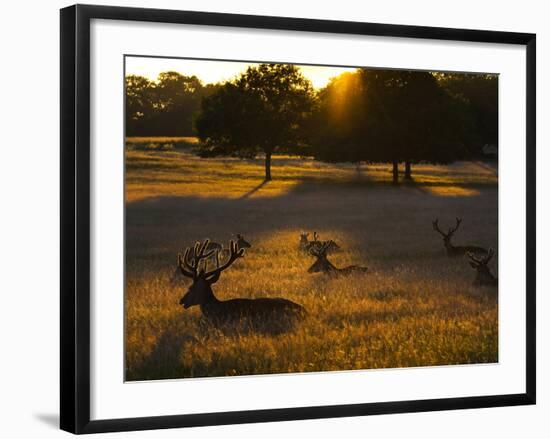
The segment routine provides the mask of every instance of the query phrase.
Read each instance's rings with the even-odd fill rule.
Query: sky
[[[155,81],[159,73],[167,71],[175,71],[187,76],[195,75],[205,84],[218,82],[232,79],[244,71],[250,66],[257,65],[257,63],[250,63],[227,61],[196,60],[169,58],[139,57],[126,57],[126,75],[133,74],[143,76]],[[337,76],[347,71],[354,71],[356,68],[350,68],[315,66],[299,66],[300,70],[312,83],[315,88],[322,88],[329,82],[330,78]]]

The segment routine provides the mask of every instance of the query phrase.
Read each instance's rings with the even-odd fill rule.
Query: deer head
[[[433,229],[441,235],[443,239],[445,246],[447,246],[451,244],[450,242],[452,237],[454,234],[458,229],[462,221],[462,220],[457,217],[456,220],[456,224],[454,228],[449,227],[448,232],[446,233],[442,231],[439,227],[438,223],[438,219],[435,219],[432,223]]]
[[[205,252],[210,240],[206,239],[203,243],[196,243],[193,249],[187,248],[183,257],[180,253],[178,256],[178,265],[181,272],[184,276],[191,278],[193,282],[184,296],[180,299],[179,303],[186,309],[192,306],[204,304],[207,300],[215,300],[211,287],[215,283],[219,280],[221,273],[232,265],[236,260],[244,255],[244,249],[238,249],[237,245],[234,241],[230,241],[229,248],[230,253],[227,261],[220,266],[219,256],[219,252],[213,250]],[[208,272],[206,262],[215,252],[216,268]],[[202,267],[200,263],[205,262]]]
[[[466,253],[469,259],[470,266],[477,271],[477,275],[475,280],[475,284],[480,285],[497,285],[497,280],[491,272],[488,266],[489,261],[491,260],[494,255],[494,249],[490,248],[487,255],[482,258],[477,258],[473,253],[469,252]]]
[[[311,247],[308,252],[313,256],[317,258],[313,265],[308,269],[308,273],[312,273],[325,272],[331,269],[332,267],[331,263],[327,260],[327,252],[330,245],[330,241],[319,246]]]
[[[309,233],[307,233],[303,232],[305,233],[300,233],[300,244],[303,245],[307,244],[309,241],[308,242]]]
[[[251,244],[245,240],[243,236],[240,234],[238,234],[236,235],[237,239],[237,245],[239,249],[248,248],[252,247],[251,246]]]

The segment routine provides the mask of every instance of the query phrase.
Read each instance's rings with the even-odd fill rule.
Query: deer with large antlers
[[[488,266],[488,262],[491,260],[494,255],[494,251],[491,247],[488,252],[487,256],[481,258],[477,258],[473,253],[469,252],[467,253],[468,259],[469,257],[471,267],[477,271],[476,277],[474,281],[474,285],[479,286],[498,286],[498,280],[491,272]]]
[[[437,232],[442,236],[444,245],[447,253],[447,256],[452,257],[462,256],[468,253],[468,252],[476,254],[487,254],[488,252],[486,249],[478,246],[455,246],[451,243],[451,239],[458,229],[463,219],[456,218],[456,223],[455,228],[449,227],[447,234],[440,229],[437,218],[432,223],[433,230]]]
[[[228,259],[220,266],[219,251],[215,254],[216,268],[207,271],[206,260],[212,256],[212,251],[206,251],[209,242],[207,239],[203,244],[197,243],[193,249],[187,247],[184,256],[178,254],[178,265],[183,275],[192,279],[193,283],[179,302],[185,309],[194,306],[199,306],[202,314],[207,321],[218,327],[230,324],[240,324],[249,329],[273,332],[280,332],[290,329],[295,323],[306,315],[305,309],[292,301],[280,298],[232,299],[223,301],[216,298],[211,286],[218,281],[222,272],[227,269],[238,259],[244,256],[245,249],[239,249],[235,241],[230,241]],[[205,262],[201,268],[201,261]]]
[[[317,248],[310,248],[309,253],[317,259],[308,270],[308,273],[316,273],[321,272],[333,277],[350,275],[356,273],[366,273],[369,268],[353,265],[341,268],[338,268],[331,263],[326,256],[331,242],[326,242]]]

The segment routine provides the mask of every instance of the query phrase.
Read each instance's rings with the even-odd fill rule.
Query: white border
[[[518,393],[525,393],[525,266],[517,261],[525,261],[526,158],[525,153],[525,48],[516,46],[292,32],[94,20],[91,25],[91,213],[91,419],[98,419],[257,409]],[[274,375],[228,378],[195,379],[123,384],[123,114],[123,54],[130,54],[339,65],[357,65],[438,70],[499,72],[500,135],[499,186],[499,284],[499,364],[488,365]]]

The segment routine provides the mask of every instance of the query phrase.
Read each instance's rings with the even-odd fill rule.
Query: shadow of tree
[[[266,180],[263,180],[262,182],[250,190],[240,197],[240,199],[244,199],[248,198],[260,190],[270,182]]]

